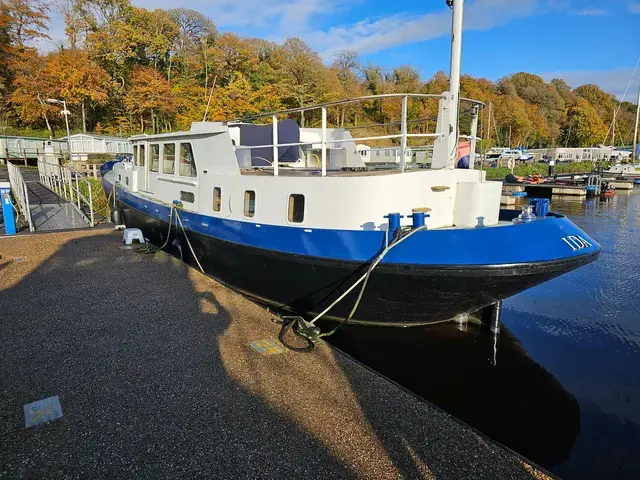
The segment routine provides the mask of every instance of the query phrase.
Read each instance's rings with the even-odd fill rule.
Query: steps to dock
[[[0,237],[0,286],[0,335],[2,339],[3,391],[0,406],[5,418],[0,427],[0,463],[7,478],[45,478],[58,471],[71,478],[338,478],[506,478],[512,479],[549,478],[529,463],[321,341],[310,355],[286,351],[264,356],[257,348],[276,340],[279,329],[267,311],[166,254],[145,254],[123,247],[121,233],[86,229],[29,236]],[[56,397],[59,404],[59,418],[25,429],[24,406]]]

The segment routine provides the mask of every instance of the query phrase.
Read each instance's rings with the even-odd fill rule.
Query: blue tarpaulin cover
[[[242,124],[238,125],[240,129],[240,145],[245,146],[250,146],[269,145],[273,144],[272,133],[273,130],[272,125],[264,125]],[[292,119],[286,119],[278,123],[278,143],[286,144],[300,142],[300,131],[296,121]],[[273,150],[270,146],[265,148],[256,148],[251,150],[252,166],[270,165],[273,161]],[[278,147],[278,162],[294,162],[298,160],[298,146]]]

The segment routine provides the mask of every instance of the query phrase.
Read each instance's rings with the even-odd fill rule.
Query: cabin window
[[[139,148],[139,158],[138,165],[145,167],[146,153],[145,145],[140,145]]]
[[[213,191],[213,210],[217,212],[221,211],[221,188],[219,187],[215,187]]]
[[[296,223],[302,223],[304,220],[304,216],[305,200],[304,195],[300,194],[292,194],[289,196],[288,217],[289,222]]]
[[[175,170],[175,144],[164,144],[163,153],[163,173],[168,174],[174,174]]]
[[[150,171],[155,172],[159,172],[159,168],[160,148],[158,144],[150,144],[151,154]]]
[[[196,177],[197,173],[196,166],[191,145],[190,143],[180,143],[179,173],[181,176],[192,177]]]
[[[253,217],[255,214],[255,200],[256,198],[255,191],[249,190],[245,192],[244,205],[244,215],[247,217]]]
[[[186,202],[190,203],[194,203],[195,199],[195,196],[193,192],[180,191],[180,200]]]
[[[137,164],[138,160],[138,147],[139,146],[135,145],[133,147],[133,160],[134,164]]]
[[[128,187],[129,183],[129,177],[125,177],[125,183]]]

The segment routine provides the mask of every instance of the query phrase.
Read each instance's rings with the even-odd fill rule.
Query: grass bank
[[[92,197],[94,212],[100,214],[106,218],[110,218],[110,211],[108,199],[103,187],[100,179],[87,178],[85,179],[88,180],[91,185]],[[88,188],[86,182],[79,182],[79,187],[82,194],[88,199]]]
[[[588,162],[582,162],[560,163],[555,165],[555,172],[558,174],[575,173],[590,172],[593,168],[592,162],[586,161]],[[514,174],[517,176],[525,176],[537,174],[546,175],[548,174],[548,164],[536,163],[528,164],[517,165],[514,169]],[[509,172],[509,168],[486,168],[487,178],[495,179],[496,178],[504,178]],[[609,165],[603,165],[605,169]]]

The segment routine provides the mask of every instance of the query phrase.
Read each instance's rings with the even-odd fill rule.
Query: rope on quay
[[[361,301],[371,274],[384,258],[388,252],[418,232],[427,229],[427,225],[416,228],[407,227],[398,230],[393,240],[389,244],[388,230],[385,231],[385,246],[368,268],[366,272],[332,303],[320,313],[308,322],[302,316],[280,316],[278,321],[282,326],[279,335],[280,342],[291,350],[302,353],[309,352],[315,348],[315,344],[319,339],[332,335],[351,320]],[[357,298],[348,316],[339,322],[337,326],[327,332],[322,332],[315,324],[360,284],[362,284]],[[287,344],[285,338],[290,329],[298,337],[305,340],[307,346],[299,347]],[[442,323],[441,320],[433,323]]]

